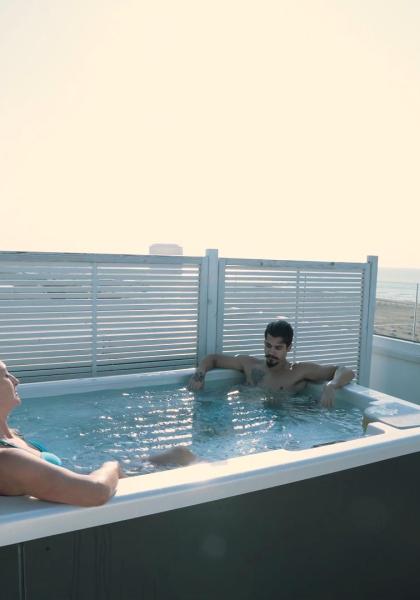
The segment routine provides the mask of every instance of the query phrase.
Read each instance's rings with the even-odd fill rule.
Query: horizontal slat
[[[71,307],[72,309],[91,309],[92,305],[92,299],[78,300],[52,299],[51,297],[36,300],[34,298],[30,301],[26,299],[14,299],[12,304],[10,300],[0,300],[0,312],[5,308],[9,309],[22,307],[34,309],[43,308],[54,308],[62,310],[66,307]]]
[[[185,313],[180,312],[179,314],[174,313],[172,314],[146,314],[142,313],[132,314],[100,315],[98,315],[98,325],[102,326],[108,324],[127,325],[145,323],[152,325],[155,323],[163,324],[161,323],[186,322],[197,321],[197,312],[189,313],[191,312]]]
[[[50,316],[55,319],[66,318],[80,318],[91,317],[92,313],[91,306],[76,307],[72,307],[66,310],[59,306],[53,305],[54,306],[42,307],[36,307],[32,306],[22,307],[16,307],[0,308],[0,314],[1,320],[14,320],[42,318],[47,318]]]
[[[343,351],[346,350],[353,351],[357,353],[359,349],[359,344],[358,340],[354,340],[346,343],[342,342],[318,343],[305,343],[299,342],[296,347],[296,352],[309,352],[329,350],[329,351],[334,352],[337,350]]]
[[[175,318],[159,319],[146,318],[142,319],[138,318],[131,321],[116,321],[112,320],[102,321],[98,321],[97,326],[98,331],[102,332],[111,330],[132,331],[140,331],[145,329],[156,330],[164,329],[173,330],[181,328],[196,328],[197,324],[197,320],[196,317],[190,318],[180,316]]]
[[[42,336],[36,333],[30,334],[9,335],[8,337],[2,337],[0,340],[1,347],[22,344],[25,342],[33,342],[42,343],[45,341],[49,341],[73,342],[86,341],[93,338],[90,334],[82,333],[78,334],[75,338],[74,332],[64,333],[64,332],[60,335],[46,334]]]
[[[59,365],[73,368],[78,365],[83,366],[91,366],[92,360],[92,355],[67,355],[65,356],[36,356],[29,358],[28,357],[22,358],[13,358],[7,357],[7,361],[8,367],[14,371],[22,366],[35,368],[34,369],[55,367]]]
[[[342,292],[355,291],[360,294],[360,287],[350,283],[326,282],[323,284],[320,282],[308,282],[303,286],[296,288],[294,282],[283,283],[281,282],[276,283],[270,282],[264,283],[254,282],[247,284],[241,281],[225,282],[225,290],[231,293],[236,293],[244,290],[248,290],[252,292],[260,291],[268,289],[273,290],[277,290],[281,292],[295,291],[298,289],[301,294],[311,294],[315,292],[330,291],[344,291]]]
[[[99,365],[97,369],[97,374],[111,374],[114,372],[135,372],[147,370],[161,370],[186,368],[194,365],[194,358],[189,358],[175,359],[171,357],[169,360],[151,361],[139,361],[136,363],[127,363],[112,365],[114,364],[106,365]]]
[[[299,343],[294,345],[294,349],[299,348],[313,347],[316,348],[325,347],[342,346],[346,345],[359,346],[359,339],[350,335],[341,339],[334,337],[318,339],[304,340],[299,339]],[[260,338],[256,338],[255,336],[247,338],[239,338],[235,336],[225,338],[224,347],[241,345],[242,346],[248,345],[253,346],[257,345],[262,349],[264,345],[264,340]]]
[[[116,296],[120,294],[124,296],[137,294],[140,295],[144,293],[155,292],[188,293],[192,294],[197,293],[198,287],[198,283],[193,282],[184,284],[177,282],[176,284],[160,285],[139,285],[141,284],[133,285],[105,286],[97,285],[97,294],[104,294]]]
[[[189,358],[194,359],[195,355],[195,347],[190,351],[164,352],[142,353],[140,352],[136,355],[130,355],[117,354],[110,356],[102,356],[98,357],[97,364],[98,366],[106,364],[114,364],[138,362],[140,360],[168,360],[172,358],[182,358],[184,359]]]
[[[175,344],[146,344],[128,345],[110,346],[99,348],[97,351],[97,356],[105,356],[111,354],[127,354],[139,352],[152,355],[156,352],[165,352],[169,353],[183,351],[189,348],[196,348],[197,344],[197,340],[190,340],[184,343],[179,342]]]
[[[91,318],[86,317],[85,319],[64,319],[60,321],[48,320],[22,320],[16,325],[5,325],[6,321],[0,321],[0,339],[9,333],[17,333],[26,331],[34,332],[38,331],[39,332],[77,331],[81,330],[85,331],[91,329],[92,322]]]
[[[137,332],[142,333],[147,331],[164,332],[171,332],[190,331],[190,332],[195,330],[197,326],[197,322],[192,320],[177,320],[172,322],[168,321],[167,323],[162,324],[162,321],[158,321],[152,328],[149,324],[137,324],[135,323],[129,326],[124,326],[117,324],[114,326],[104,326],[99,323],[97,329],[101,336],[114,332],[126,332],[135,335]]]
[[[131,270],[129,273],[123,270],[114,273],[104,272],[98,270],[97,275],[97,282],[101,285],[121,285],[121,283],[125,281],[128,283],[152,283],[162,281],[172,282],[181,281],[199,281],[199,269],[191,270],[180,269],[168,271],[148,269],[144,270],[138,271]]]
[[[337,359],[340,357],[344,357],[348,360],[356,360],[358,356],[358,352],[354,351],[355,352],[343,350],[330,351],[325,349],[326,350],[314,351],[306,351],[296,352],[296,356],[297,360],[302,360],[315,361],[315,362],[319,359],[327,360],[332,360]]]
[[[41,345],[36,339],[28,342],[25,340],[21,342],[17,341],[14,341],[7,344],[0,341],[2,352],[17,352],[25,350],[32,351],[32,349],[42,348],[47,349],[49,348],[54,349],[81,348],[87,348],[92,346],[92,339],[88,339],[84,341],[77,338],[75,341],[66,342],[66,340],[61,340],[58,338],[54,338],[51,340],[43,340]]]
[[[83,275],[85,274],[75,274],[74,276],[70,276],[62,275],[64,276],[55,275],[50,278],[44,276],[40,274],[16,274],[11,277],[3,277],[0,268],[0,286],[20,286],[24,287],[39,286],[66,286],[70,287],[75,286],[90,286],[92,279],[91,274]]]
[[[25,266],[35,264],[51,266],[52,264],[70,266],[83,266],[90,263],[96,263],[103,268],[113,268],[121,266],[127,268],[132,265],[134,266],[143,265],[158,265],[162,264],[168,267],[173,265],[176,266],[180,264],[191,265],[200,264],[203,257],[163,255],[98,254],[94,253],[69,253],[29,252],[1,251],[0,257],[1,263],[12,264],[21,269]]]
[[[200,269],[198,266],[184,265],[164,265],[134,266],[129,267],[125,266],[115,267],[108,267],[98,266],[97,271],[97,277],[99,280],[108,279],[118,279],[124,277],[134,277],[132,278],[147,276],[161,276],[177,277],[188,276],[198,276]]]
[[[329,323],[329,324],[311,327],[305,327],[300,324],[298,333],[299,338],[309,334],[321,334],[325,332],[331,333],[336,331],[338,335],[343,332],[355,332],[357,335],[360,330],[360,326],[356,323],[354,325],[350,323],[346,325]],[[250,326],[245,325],[240,327],[224,328],[223,335],[227,337],[231,335],[236,335],[244,337],[251,335],[264,337],[265,327],[261,327],[249,325]]]
[[[107,321],[119,322],[121,320],[126,320],[128,324],[139,319],[147,321],[154,320],[159,320],[163,317],[171,319],[197,319],[197,311],[189,309],[172,309],[168,308],[165,310],[156,310],[116,311],[102,311],[98,314],[98,318],[102,324]]]
[[[27,368],[37,369],[53,368],[51,369],[60,368],[75,368],[84,367],[91,368],[91,359],[83,360],[71,361],[65,358],[61,360],[52,359],[48,361],[38,360],[26,361],[20,364],[16,363],[15,366],[20,369]]]
[[[10,360],[22,360],[34,357],[48,358],[51,357],[59,357],[92,356],[89,347],[83,348],[55,349],[45,348],[42,345],[41,349],[36,349],[21,351],[4,351],[3,358]],[[142,344],[135,342],[134,344],[114,345],[105,346],[98,349],[97,353],[101,355],[114,352],[126,352],[141,350],[147,351],[156,348],[156,343],[148,344]],[[171,343],[160,342],[158,347],[161,349],[169,348],[178,349],[192,348],[196,346],[196,340],[193,339],[185,342]]]
[[[197,301],[175,301],[158,302],[142,300],[141,302],[129,302],[123,303],[116,301],[103,303],[98,303],[97,308],[98,315],[111,315],[117,313],[124,314],[133,313],[141,313],[166,314],[170,312],[181,310],[185,310],[197,312],[198,308]]]
[[[150,334],[151,337],[145,338],[135,338],[130,340],[123,338],[122,340],[116,339],[107,339],[106,341],[102,340],[98,342],[97,347],[99,352],[109,348],[119,348],[142,347],[170,346],[175,347],[184,344],[191,345],[196,343],[197,337],[194,332],[190,335],[182,335],[176,338],[168,338],[161,336],[160,337]]]
[[[330,271],[347,271],[351,270],[360,271],[367,267],[365,263],[347,263],[312,261],[283,260],[269,259],[232,258],[224,258],[222,260],[227,269],[248,269],[252,268],[257,269],[265,268],[288,269],[310,270],[315,272]]]
[[[51,349],[43,350],[35,350],[23,352],[9,352],[3,356],[7,358],[7,362],[12,361],[24,361],[28,363],[32,360],[50,360],[48,359],[79,357],[92,359],[92,354],[88,348],[85,349],[76,349],[65,351],[66,350],[56,351],[51,351]]]
[[[329,314],[316,316],[312,315],[307,316],[299,320],[299,324],[304,326],[307,325],[312,325],[334,323],[342,323],[360,321],[360,315],[348,313],[343,313],[343,314],[335,316]],[[244,319],[240,317],[234,318],[227,318],[224,322],[224,328],[227,328],[235,326],[241,327],[243,325],[252,325],[266,328],[265,327],[268,322],[266,318],[257,317]],[[289,321],[296,321],[293,314],[289,313],[287,316]]]
[[[6,265],[2,260],[3,257],[0,257],[0,276],[11,273],[14,276],[23,276],[28,275],[41,276],[46,279],[52,279],[57,276],[80,277],[90,277],[92,272],[92,265],[79,265],[75,264],[71,265],[59,264],[55,265],[51,264],[46,264],[26,263],[10,264]]]
[[[120,293],[113,295],[114,294],[98,293],[97,298],[98,304],[104,306],[108,303],[117,301],[123,303],[124,301],[133,304],[137,302],[150,301],[168,301],[166,302],[173,301],[193,301],[197,299],[197,295],[193,293],[187,292],[183,293],[172,290],[164,291],[151,290],[149,291],[130,293]]]
[[[64,295],[59,293],[50,293],[45,291],[37,293],[2,293],[0,290],[0,302],[12,302],[25,300],[28,301],[40,301],[45,302],[48,298],[52,301],[57,300],[82,300],[86,301],[90,300],[90,293],[82,294],[84,293],[73,293]]]
[[[170,340],[191,339],[191,334],[194,332],[189,331],[185,332],[173,333],[166,334],[164,333],[160,336],[154,333],[143,333],[141,336],[137,334],[130,334],[126,333],[123,335],[116,333],[106,335],[102,335],[98,336],[98,347],[99,347],[112,341],[135,340],[150,340],[154,339],[157,343],[161,340]]]
[[[57,337],[61,336],[63,333],[67,335],[71,334],[72,335],[80,334],[84,335],[91,334],[91,327],[78,324],[67,324],[58,326],[51,327],[47,325],[43,326],[19,327],[7,329],[3,327],[0,327],[0,340],[7,339],[26,338],[33,335],[41,336],[46,335],[50,337],[58,333]]]
[[[73,285],[57,285],[54,281],[54,284],[32,285],[5,286],[0,282],[0,296],[8,293],[13,294],[20,294],[25,295],[26,293],[33,294],[59,294],[63,295],[79,293],[82,294],[87,294],[91,292],[91,285],[81,285],[80,283],[76,283]]]

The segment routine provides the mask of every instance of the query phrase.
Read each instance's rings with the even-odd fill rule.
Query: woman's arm
[[[5,449],[0,449],[0,495],[27,495],[43,500],[88,507],[102,505],[115,494],[119,478],[123,476],[118,461],[105,462],[100,468],[88,475],[78,474],[67,469],[49,463],[29,453],[16,449]]]

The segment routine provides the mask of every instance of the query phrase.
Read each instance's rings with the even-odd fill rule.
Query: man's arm
[[[204,386],[205,376],[208,371],[215,368],[235,369],[243,372],[247,363],[254,360],[251,356],[230,356],[223,354],[209,354],[199,364],[194,374],[191,378],[188,385],[189,389],[196,391],[200,389]]]
[[[335,396],[335,390],[348,384],[354,377],[354,372],[346,367],[339,367],[332,365],[319,365],[315,363],[301,363],[303,368],[302,371],[302,375],[304,379],[317,382],[328,380],[324,387],[320,400],[322,406],[330,407],[333,405]]]
[[[114,495],[119,479],[123,474],[117,461],[110,461],[103,464],[100,468],[88,475],[77,474],[67,469],[49,463],[32,454],[15,449],[0,449],[0,495],[27,495],[43,500],[81,506],[97,506],[103,504]]]

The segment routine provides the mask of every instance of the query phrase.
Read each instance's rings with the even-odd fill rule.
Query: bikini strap
[[[0,446],[5,447],[12,448],[16,448],[18,447],[13,444],[11,444],[2,439],[0,439]]]

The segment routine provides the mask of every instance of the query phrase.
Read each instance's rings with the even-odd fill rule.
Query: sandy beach
[[[415,338],[413,335],[413,329],[415,302],[406,302],[385,300],[377,299],[376,304],[374,327],[374,331],[376,334],[399,338],[407,340],[420,342],[420,306],[417,307],[416,332]]]

